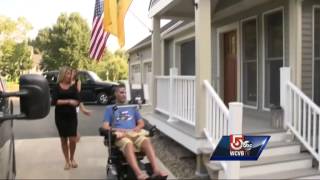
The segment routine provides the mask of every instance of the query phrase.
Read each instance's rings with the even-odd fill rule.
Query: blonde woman
[[[78,78],[78,71],[76,69],[72,69],[72,72],[71,85],[75,85],[79,94],[80,94],[81,90],[81,82]],[[92,115],[91,114],[91,110],[86,109],[82,102],[80,102],[79,107],[80,111],[84,114],[88,116]],[[80,140],[80,134],[78,131],[77,136],[77,138],[76,139],[78,143]],[[78,109],[77,107],[77,111],[78,113]]]
[[[77,168],[78,166],[74,158],[76,146],[77,126],[78,124],[76,108],[80,104],[79,98],[79,94],[75,85],[72,85],[71,82],[72,71],[69,67],[64,67],[60,69],[58,79],[58,83],[55,90],[53,92],[53,103],[55,106],[55,121],[59,134],[61,141],[62,150],[65,158],[65,164],[64,169],[67,170],[71,168]]]

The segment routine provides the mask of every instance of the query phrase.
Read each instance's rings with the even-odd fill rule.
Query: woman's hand
[[[85,108],[86,107],[82,104],[84,103],[80,103],[79,108],[80,106],[80,110],[84,115],[89,116],[91,116],[91,113],[92,111]]]
[[[79,101],[73,99],[69,99],[71,100],[68,100],[68,104],[72,106],[74,106],[74,107],[79,105]]]
[[[93,111],[90,110],[84,110],[82,111],[84,115],[85,114],[87,116],[91,116],[91,112]]]

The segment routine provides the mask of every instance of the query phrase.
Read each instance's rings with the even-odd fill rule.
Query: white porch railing
[[[169,99],[170,81],[169,76],[158,76],[155,78],[156,82],[157,93],[156,95],[157,99],[156,110],[167,115],[169,115],[169,105],[170,101]]]
[[[195,77],[193,76],[173,76],[173,86],[171,90],[172,90],[172,115],[173,117],[191,125],[195,125],[195,95],[196,97],[195,90]]]
[[[297,87],[290,81],[290,68],[281,68],[281,105],[285,112],[284,117],[284,127],[290,129],[297,138],[309,151],[315,158],[319,163],[320,159],[320,151],[319,153],[320,145],[320,118],[320,108],[308,97]]]
[[[158,76],[155,78],[156,82],[157,93],[156,95],[157,99],[156,104],[156,110],[169,116],[171,120],[179,120],[191,125],[195,126],[195,84],[195,76],[177,76],[176,69],[170,69],[170,76]]]
[[[228,121],[230,117],[229,111],[228,109],[217,93],[213,89],[208,81],[204,81],[204,84],[206,88],[206,113],[207,111],[206,120],[206,127],[205,132],[208,139],[213,147],[214,149],[223,135],[228,135]]]
[[[206,102],[206,126],[204,132],[214,150],[223,135],[238,134],[242,134],[242,121],[243,107],[242,103],[233,102],[235,103],[229,103],[229,110],[226,106],[220,97],[215,91],[207,80],[204,81],[205,90]],[[223,161],[219,161],[224,169],[226,177],[223,178],[234,179],[239,179],[240,163],[239,161],[229,161],[225,162]]]

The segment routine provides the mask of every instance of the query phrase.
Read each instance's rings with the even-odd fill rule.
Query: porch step
[[[209,162],[212,154],[213,153],[213,149],[211,148],[199,148],[199,151],[202,157],[202,162],[205,164]]]
[[[260,136],[264,135],[268,135],[271,136],[268,142],[268,143],[277,142],[289,142],[293,140],[293,136],[292,134],[288,134],[286,131],[282,130],[276,130],[278,131],[270,132],[263,132],[250,134],[253,135]]]
[[[300,153],[301,149],[301,146],[299,142],[286,142],[281,141],[277,142],[270,142],[268,143],[266,148],[264,149],[259,158],[263,158],[267,157],[284,155],[295,154],[296,154]]]
[[[304,169],[285,171],[277,173],[264,174],[256,176],[247,176],[241,178],[243,179],[301,179],[309,179],[307,178],[314,179],[319,179],[320,175],[320,171],[316,169],[310,168],[308,169]]]
[[[259,158],[264,158],[268,157],[285,155],[294,154],[299,154],[301,150],[301,146],[299,142],[284,142],[278,141],[280,142],[274,142],[268,143],[267,147],[265,148]],[[202,155],[202,158],[203,162],[208,162],[213,152],[214,151],[210,148],[200,148],[199,151]]]
[[[265,174],[278,173],[291,170],[295,170],[311,168],[312,166],[312,157],[310,154],[306,153],[302,153],[298,154],[294,154],[296,155],[288,154],[290,155],[273,156],[259,159],[258,161],[244,161],[240,162],[240,177],[244,177],[249,175],[252,176],[257,176]],[[208,171],[219,171],[218,177],[220,178],[224,178],[225,177],[224,172],[220,164],[212,162],[209,162],[206,164]]]

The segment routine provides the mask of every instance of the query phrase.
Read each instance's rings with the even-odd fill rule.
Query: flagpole
[[[135,14],[135,13],[130,10],[132,9],[129,9],[129,11],[141,24],[147,28],[150,33],[152,33],[152,30],[136,15]]]

